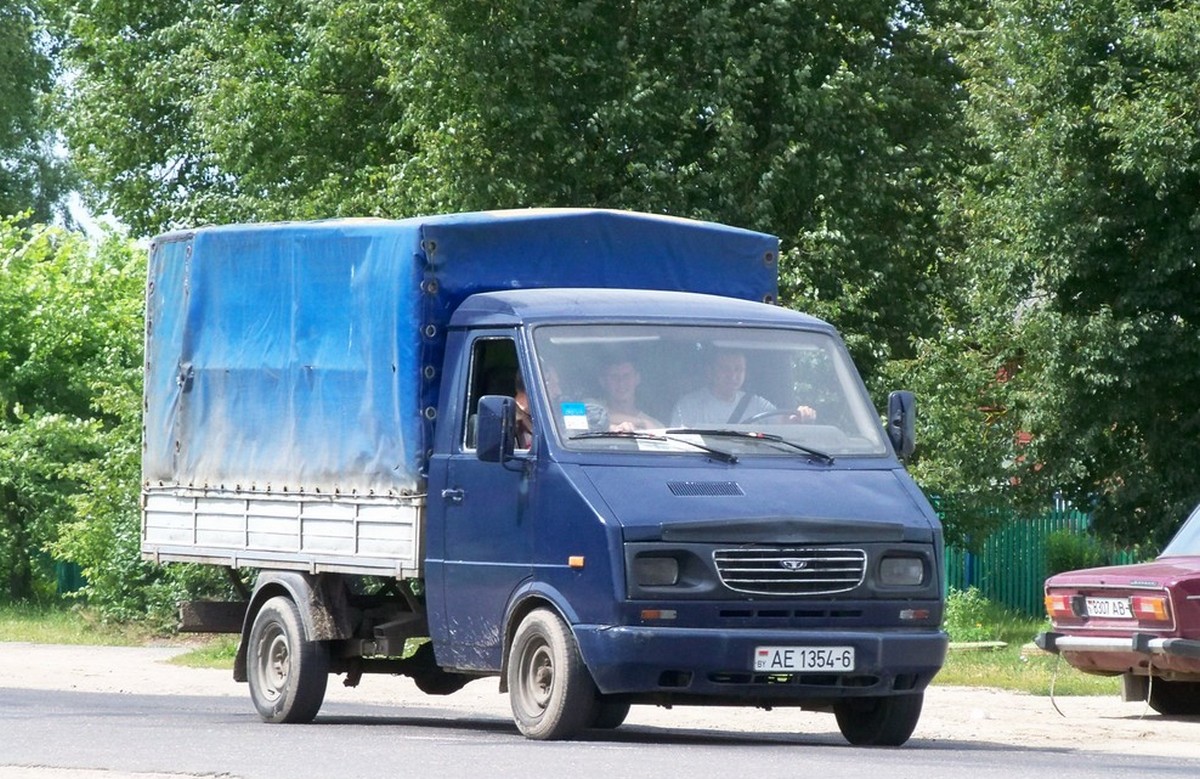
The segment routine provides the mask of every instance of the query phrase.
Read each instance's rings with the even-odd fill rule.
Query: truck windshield
[[[581,450],[700,452],[707,447],[738,456],[813,457],[824,462],[847,456],[879,456],[886,453],[881,418],[871,404],[842,344],[828,333],[799,330],[738,327],[606,324],[598,325],[543,326],[535,329],[534,342],[546,407],[553,409],[552,427],[564,447]],[[619,433],[649,433],[654,435],[623,435]]]

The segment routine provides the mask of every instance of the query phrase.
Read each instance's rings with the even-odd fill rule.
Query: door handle
[[[441,497],[451,503],[458,504],[463,502],[465,495],[465,491],[460,488],[449,488],[441,490]]]

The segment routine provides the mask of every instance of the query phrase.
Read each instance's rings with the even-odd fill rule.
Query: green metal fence
[[[1013,611],[1035,617],[1044,614],[1043,597],[1043,584],[1047,574],[1047,538],[1056,532],[1067,531],[1082,534],[1086,533],[1090,521],[1087,513],[1063,508],[1056,508],[1039,517],[1023,518],[1014,516],[989,537],[977,553],[947,545],[946,554],[946,587],[963,590],[974,586],[989,600]],[[1136,562],[1134,550],[1117,550],[1111,554],[1115,564]]]

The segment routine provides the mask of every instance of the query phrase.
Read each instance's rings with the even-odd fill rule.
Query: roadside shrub
[[[138,623],[167,632],[175,627],[176,600],[229,591],[221,570],[152,565],[140,556],[139,503],[143,341],[143,294],[147,253],[121,235],[94,240],[54,227],[21,225],[14,219],[0,217],[0,603],[46,603],[56,598],[55,563],[77,563],[87,583],[70,597],[85,603],[101,620]]]
[[[977,588],[972,586],[966,590],[950,589],[947,596],[944,620],[944,626],[952,642],[975,642],[996,640],[998,636],[993,622],[995,607],[982,594]]]
[[[140,433],[139,402],[135,397],[127,424],[103,402],[105,394],[122,385],[139,394],[142,353],[141,295],[145,274],[144,253],[118,235],[91,243],[82,235],[54,227],[21,225],[14,219],[0,218],[0,572],[0,600],[42,602],[56,591],[55,562],[78,562],[54,549],[64,526],[80,519],[73,500],[85,487],[82,468],[106,462],[112,456],[107,444],[124,423],[136,452]]]
[[[1102,543],[1089,533],[1083,533],[1067,530],[1053,532],[1046,537],[1046,575],[1051,576],[1061,572],[1107,565],[1110,561],[1110,556]]]

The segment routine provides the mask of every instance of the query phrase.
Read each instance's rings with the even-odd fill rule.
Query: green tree
[[[958,395],[935,425],[981,408],[1002,410],[1003,425],[991,446],[979,446],[980,458],[1003,467],[997,473],[1017,501],[1038,502],[1059,488],[1082,507],[1093,507],[1101,533],[1161,543],[1200,496],[1200,479],[1191,465],[1200,454],[1200,416],[1192,392],[1200,375],[1200,276],[1195,266],[1200,224],[1200,12],[1195,5],[1129,0],[994,0],[986,23],[966,37],[957,57],[968,72],[969,121],[984,157],[953,195],[952,209],[962,217],[967,247],[958,257],[969,281],[962,290],[967,309],[949,320],[946,337],[924,346],[929,384],[958,370],[972,379],[939,385],[943,397]],[[984,428],[965,424],[950,441],[937,441],[922,468],[952,470]],[[1017,432],[1028,434],[1028,444],[1016,444]]]
[[[67,134],[94,201],[143,233],[200,222],[361,214],[400,216],[423,212],[534,206],[608,206],[712,219],[778,233],[784,240],[782,288],[787,302],[833,320],[849,333],[867,374],[934,325],[926,302],[943,284],[937,218],[941,182],[953,176],[962,138],[953,62],[923,34],[931,7],[889,0],[812,0],[796,3],[696,0],[562,3],[530,0],[485,4],[460,0],[410,2],[259,0],[230,5],[206,0],[98,5],[57,0],[78,77],[70,93]]]
[[[46,599],[54,595],[53,559],[79,563],[87,581],[82,595],[105,616],[121,619],[152,618],[173,626],[175,603],[188,595],[224,593],[229,589],[217,571],[192,566],[156,567],[141,560],[139,514],[143,309],[146,252],[115,234],[96,242],[60,228],[22,226],[10,218],[0,221],[0,571],[5,571],[0,600]]]
[[[0,0],[0,73],[4,74],[0,81],[0,216],[30,213],[35,221],[47,221],[67,186],[65,167],[53,154],[49,109],[49,94],[53,85],[54,71],[45,33],[41,28],[37,5],[26,0]]]
[[[137,236],[201,223],[378,213],[375,197],[380,171],[405,150],[403,141],[394,137],[401,108],[379,83],[383,74],[377,30],[383,4],[371,2],[260,0],[234,4],[205,0],[141,1],[97,4],[70,0],[46,0],[55,8],[56,30],[69,44],[63,52],[77,75],[65,91],[64,130],[89,202],[121,219]]]
[[[94,402],[119,374],[124,382],[139,381],[140,353],[138,311],[128,309],[140,299],[139,254],[115,237],[94,251],[82,236],[51,228],[18,226],[14,218],[0,219],[0,568],[6,572],[5,593],[10,600],[42,596],[53,590],[53,581],[45,555],[63,525],[75,518],[72,502],[85,485],[77,468],[88,461],[105,461],[109,454],[104,438],[125,419]]]
[[[883,0],[776,3],[699,0],[627,3],[509,2],[500,7],[461,0],[406,3],[405,24],[392,31],[390,86],[409,108],[404,126],[420,151],[416,158],[387,179],[386,203],[395,211],[415,207],[462,208],[538,205],[600,205],[699,217],[769,231],[783,238],[782,291],[785,301],[840,324],[868,377],[890,354],[907,354],[911,337],[929,333],[934,320],[927,305],[944,283],[939,249],[938,194],[944,181],[954,176],[962,142],[955,85],[959,74],[948,57],[924,34],[929,7]]]

